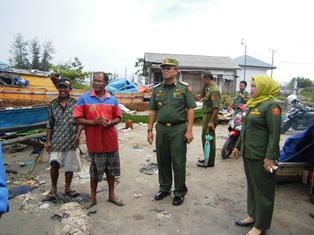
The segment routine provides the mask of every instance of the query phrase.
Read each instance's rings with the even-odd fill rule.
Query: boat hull
[[[39,128],[43,128],[47,125],[48,115],[48,106],[43,106],[39,107],[34,107],[14,109],[4,110],[0,110],[0,134],[11,132],[22,132],[31,130]]]

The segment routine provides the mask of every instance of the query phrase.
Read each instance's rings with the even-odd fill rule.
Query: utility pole
[[[244,45],[245,51],[245,58],[244,73],[244,80],[245,82],[246,74],[246,63],[247,51],[247,47],[246,40],[244,39],[241,40],[241,45]]]
[[[278,51],[277,50],[271,49],[268,50],[271,51],[272,51],[272,65],[273,67],[274,59],[274,53]],[[273,69],[271,69],[271,77],[273,77]]]

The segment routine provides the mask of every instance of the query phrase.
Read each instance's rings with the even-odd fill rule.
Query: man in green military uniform
[[[157,116],[158,122],[156,126],[156,148],[159,178],[159,191],[155,196],[155,200],[160,200],[169,195],[170,195],[172,186],[172,178],[174,178],[174,198],[172,204],[176,206],[181,205],[184,201],[184,197],[188,190],[185,183],[186,179],[186,160],[187,146],[193,139],[193,135],[192,130],[194,118],[194,108],[196,105],[194,97],[190,87],[186,83],[178,81],[175,76],[178,74],[178,62],[174,59],[165,59],[161,66],[162,74],[164,81],[159,84],[154,86],[149,105],[150,112],[149,116],[148,133],[147,138],[149,143],[152,144],[154,136],[152,128]],[[172,169],[174,174],[172,175]]]
[[[248,92],[245,90],[247,85],[247,82],[245,81],[241,81],[239,86],[240,88],[240,90],[236,93],[236,97],[234,97],[227,109],[228,111],[232,109],[233,106],[235,110],[234,115],[235,115],[240,112],[241,112],[241,110],[238,106],[241,104],[246,104],[250,97]]]
[[[203,99],[203,105],[202,109],[203,113],[202,138],[202,144],[204,149],[205,140],[205,136],[208,132],[213,138],[210,142],[210,153],[209,160],[207,165],[205,164],[205,160],[199,160],[197,166],[202,167],[214,167],[215,162],[216,148],[216,143],[215,128],[218,123],[218,116],[220,105],[221,97],[218,85],[215,83],[213,75],[210,71],[204,71],[201,75],[202,84],[201,96]]]

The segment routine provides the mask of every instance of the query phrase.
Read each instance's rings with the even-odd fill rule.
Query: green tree
[[[51,64],[50,68],[54,70],[54,72],[58,73],[60,74],[62,78],[66,78],[70,80],[71,80],[72,83],[74,88],[80,89],[84,88],[83,84],[85,83],[85,79],[89,77],[92,73],[93,72],[84,72],[83,70],[84,66],[83,66],[81,61],[76,57],[75,56],[74,61],[69,61],[63,64],[60,64],[56,66]]]
[[[147,77],[148,74],[147,69],[146,62],[144,58],[137,58],[137,62],[135,62],[135,68],[139,68],[138,69],[135,73],[137,75]]]
[[[28,51],[27,49],[28,45],[28,41],[25,40],[23,36],[20,33],[13,36],[14,37],[14,41],[10,47],[11,47],[10,54],[11,52],[12,57],[9,58],[9,60],[10,66],[11,66],[18,69],[28,69],[29,67]]]
[[[309,78],[299,77],[295,77],[290,81],[289,86],[290,88],[294,88],[294,84],[296,80],[297,82],[297,88],[301,88],[312,87],[313,85],[313,80],[312,82]]]
[[[33,69],[40,69],[40,44],[39,40],[35,37],[30,43],[30,47],[31,61],[30,68]]]
[[[53,44],[51,39],[47,39],[43,44],[43,50],[42,57],[40,65],[40,70],[45,71],[49,71],[50,67],[51,60],[53,59],[52,54],[56,53],[55,52],[55,48],[54,50]]]

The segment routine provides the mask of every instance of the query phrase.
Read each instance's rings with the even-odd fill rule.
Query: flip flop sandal
[[[118,199],[110,200],[108,198],[108,202],[110,202],[118,206],[123,206],[126,204],[122,201],[124,200],[121,200],[119,197]]]
[[[46,199],[49,200],[55,200],[57,196],[57,192],[50,191],[46,196]]]
[[[89,209],[93,206],[97,204],[97,202],[93,202],[89,201],[90,202],[87,202],[84,204],[82,206],[83,209]]]
[[[70,191],[64,193],[68,196],[71,197],[75,197],[79,195],[79,193],[74,190],[70,190]]]

